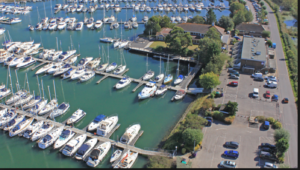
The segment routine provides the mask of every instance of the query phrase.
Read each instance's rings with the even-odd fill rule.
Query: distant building
[[[239,30],[238,36],[239,35],[248,35],[256,37],[260,37],[262,36],[262,32],[265,30],[262,25],[249,23],[242,23],[238,25],[237,25],[235,29],[235,30]]]

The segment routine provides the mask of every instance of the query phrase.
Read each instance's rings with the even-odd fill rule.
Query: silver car
[[[268,162],[265,162],[264,168],[278,168],[276,165]]]
[[[221,161],[220,164],[221,167],[228,168],[236,168],[237,164],[235,162],[229,161]]]

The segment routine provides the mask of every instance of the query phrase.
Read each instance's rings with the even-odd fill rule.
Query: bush
[[[263,9],[266,10],[266,6],[262,6]]]
[[[271,123],[269,124],[274,124],[275,120],[273,117],[269,117],[265,119]]]
[[[204,117],[211,117],[212,116],[212,112],[207,110],[206,110],[204,115],[206,116]]]
[[[147,166],[147,168],[171,168],[172,166],[172,159],[166,157],[160,156],[149,156],[149,162]]]
[[[283,129],[279,129],[275,130],[274,135],[274,139],[276,142],[280,140],[278,139],[284,138],[288,140],[290,139],[290,135],[288,131],[282,128]]]
[[[214,99],[216,94],[216,91],[213,91],[211,94],[211,98]]]
[[[193,129],[187,128],[189,129],[184,130],[182,134],[182,138],[184,142],[185,146],[186,149],[190,151],[192,151],[194,148],[194,140],[197,144],[198,143],[203,140],[203,134],[201,130],[199,129]]]
[[[187,55],[188,56],[193,56],[194,55],[194,51],[192,50],[188,50]]]
[[[164,47],[162,46],[156,46],[158,47],[154,48],[154,51],[160,52],[164,51]]]
[[[268,31],[264,30],[262,33],[262,37],[265,38],[270,37],[270,31]]]
[[[227,116],[229,117],[225,117],[224,121],[226,122],[224,123],[232,124],[235,118],[235,116]]]
[[[184,148],[182,148],[181,153],[184,154],[186,153],[186,149]]]
[[[284,156],[280,156],[279,158],[278,156],[278,163],[284,163]]]
[[[220,121],[223,121],[225,116],[224,115],[224,114],[218,111],[214,111],[213,114],[213,118]]]
[[[263,116],[256,116],[257,120],[261,123],[263,123],[265,121],[265,117]]]
[[[282,124],[279,122],[275,122],[273,125],[274,130],[275,129],[278,129],[282,128]]]
[[[264,2],[260,2],[260,5],[263,6],[264,4]]]
[[[289,143],[287,139],[283,138],[279,139],[275,145],[276,146],[277,152],[282,153],[282,154],[286,152],[289,147]]]

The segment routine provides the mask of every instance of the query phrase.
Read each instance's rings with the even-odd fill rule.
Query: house
[[[162,28],[161,31],[156,33],[156,40],[164,41],[167,35],[169,34],[172,29],[170,28]]]
[[[262,32],[265,30],[262,25],[250,23],[242,23],[238,25],[237,25],[235,29],[239,31],[238,35],[250,35],[256,37],[260,37],[262,36]]]

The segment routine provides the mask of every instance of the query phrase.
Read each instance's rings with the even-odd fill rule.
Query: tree
[[[271,40],[267,40],[267,42],[266,42],[268,46],[272,46],[272,41]]]
[[[266,6],[265,5],[261,7],[264,8],[262,9],[266,10]]]
[[[240,1],[241,4],[246,5],[246,2],[244,1]]]
[[[235,25],[239,25],[241,23],[246,21],[245,14],[244,16],[244,11],[242,10],[240,10],[234,15],[233,20]]]
[[[210,89],[215,87],[220,84],[222,83],[219,80],[219,76],[215,74],[212,72],[209,73],[207,73],[200,75],[199,80],[200,78],[199,83],[201,84],[204,89]]]
[[[149,35],[149,33],[153,35],[154,35],[161,30],[161,26],[159,25],[160,21],[160,20],[159,16],[152,16],[148,21],[146,25],[145,26],[144,34],[147,35]]]
[[[238,103],[236,102],[227,101],[229,102],[227,103],[225,109],[229,114],[230,115],[231,115],[235,116],[237,111],[238,111]]]
[[[219,20],[217,25],[223,28],[227,31],[231,31],[234,27],[234,23],[232,19],[228,16],[224,16],[224,14]]]
[[[149,164],[148,162],[147,168],[171,168],[172,166],[172,160],[169,158],[161,156],[149,156]]]
[[[166,16],[161,17],[159,23],[159,24],[161,27],[162,28],[167,27],[165,28],[170,28],[172,23],[171,24],[171,20],[168,16],[164,15]]]
[[[245,21],[247,22],[251,22],[253,20],[253,16],[251,11],[246,11],[245,14]]]
[[[238,2],[235,2],[231,4],[229,9],[231,12],[231,17],[235,16],[238,11],[243,11],[245,9],[244,5]]]
[[[191,37],[190,33],[184,33],[184,32],[183,28],[178,27],[174,27],[172,31],[168,34],[165,40],[165,41],[168,45],[169,49],[174,51],[175,52],[181,53],[184,52],[185,48],[186,50],[188,46],[192,46],[193,45],[192,41],[192,37]]]
[[[282,138],[284,138],[288,140],[289,142],[290,136],[290,135],[288,131],[282,128],[280,129],[276,129],[274,133],[274,139],[276,142],[280,140]]]
[[[213,72],[215,74],[219,74],[219,70],[218,69],[212,61],[209,62],[209,64],[208,62],[202,72],[203,74],[206,73]]]
[[[209,28],[209,29],[205,35],[205,37],[206,37],[216,40],[222,40],[220,38],[220,34],[216,28],[214,27],[213,27]]]
[[[279,139],[277,143],[275,145],[277,149],[278,152],[281,153],[285,153],[289,147],[289,143],[287,139],[283,138]]]
[[[192,19],[188,19],[188,21],[186,22],[191,23],[204,24],[205,22],[204,18],[202,16],[196,15],[198,16],[194,16]]]
[[[274,9],[275,13],[279,10],[279,6],[278,5],[274,5]]]
[[[208,121],[200,116],[197,115],[199,114],[188,114],[186,117],[182,127],[184,128],[181,130],[184,130],[188,128],[193,129],[200,129],[204,126],[202,125],[205,125],[207,122]]]
[[[264,4],[264,2],[260,2],[260,5],[263,6]]]
[[[184,142],[185,146],[188,150],[192,151],[194,147],[194,143],[197,144],[201,142],[203,138],[203,134],[201,130],[199,129],[193,129],[187,128],[189,129],[184,130],[182,134],[182,138]]]
[[[212,8],[210,8],[207,13],[206,15],[207,21],[206,19],[206,24],[212,24],[212,23],[217,21],[216,16]]]
[[[201,64],[206,64],[210,61],[213,56],[216,56],[220,54],[221,52],[221,42],[220,40],[216,40],[206,37],[205,37],[199,40],[199,56],[200,54],[199,61],[203,63]]]
[[[270,37],[270,31],[268,31],[264,30],[263,32],[262,30],[262,37],[266,38],[269,37]]]

